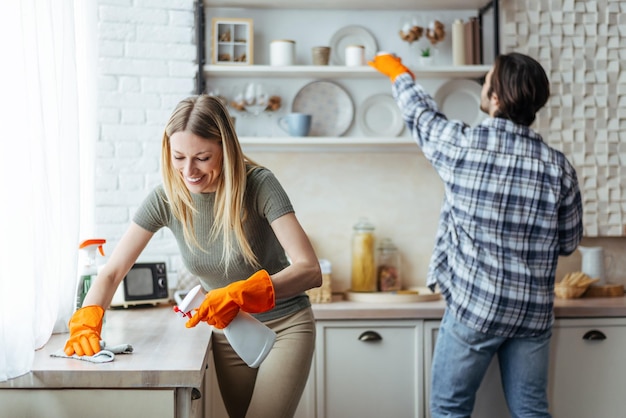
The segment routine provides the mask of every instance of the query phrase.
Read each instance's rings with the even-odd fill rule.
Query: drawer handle
[[[586,332],[583,337],[584,340],[604,340],[608,337],[602,332],[598,330],[591,330],[587,332]]]
[[[365,331],[357,338],[361,341],[368,342],[378,341],[381,341],[382,339],[381,335],[374,331]]]
[[[200,399],[202,396],[202,394],[199,389],[195,388],[192,388],[191,398],[192,402],[194,400]]]

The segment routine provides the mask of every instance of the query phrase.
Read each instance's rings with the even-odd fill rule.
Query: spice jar
[[[390,238],[384,238],[377,247],[377,285],[379,291],[394,291],[401,290],[400,269],[400,256],[397,248]]]
[[[377,290],[376,280],[375,247],[374,227],[366,218],[362,218],[353,226],[352,247],[352,263],[351,290],[355,292],[373,292]]]

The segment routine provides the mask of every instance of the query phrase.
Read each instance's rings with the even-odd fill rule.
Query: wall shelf
[[[254,65],[248,66],[213,65],[204,65],[205,77],[239,78],[247,76],[252,77],[284,77],[295,78],[310,77],[319,79],[345,77],[356,78],[377,78],[385,77],[369,66],[356,67],[336,66],[321,66],[307,65],[285,66]],[[426,78],[479,78],[489,71],[491,65],[474,65],[470,66],[428,66],[411,68],[417,77]]]
[[[357,151],[364,152],[421,152],[419,148],[411,138],[407,137],[251,137],[241,136],[239,139],[244,151],[269,152],[324,152],[331,151],[336,152],[346,151],[353,152]]]
[[[389,0],[385,1],[375,0],[317,0],[313,1],[297,0],[204,0],[204,5],[210,7],[254,8],[277,9],[345,9],[392,10],[431,10],[454,9],[480,9],[488,2],[484,0],[441,0],[437,1],[427,0]]]

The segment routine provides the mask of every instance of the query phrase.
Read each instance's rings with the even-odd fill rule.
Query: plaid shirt
[[[532,129],[501,118],[489,118],[472,128],[459,121],[450,121],[438,111],[436,103],[407,73],[396,78],[393,93],[413,137],[443,181],[445,192],[435,246],[428,273],[428,286],[438,284],[450,310],[457,319],[469,327],[484,333],[505,337],[526,337],[536,335],[550,328],[553,322],[554,280],[558,256],[573,253],[582,237],[582,205],[576,172],[563,154],[547,145]]]

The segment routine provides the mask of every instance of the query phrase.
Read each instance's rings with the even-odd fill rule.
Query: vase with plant
[[[431,49],[428,47],[421,49],[420,60],[420,64],[423,65],[429,65],[433,62],[432,61]]]

